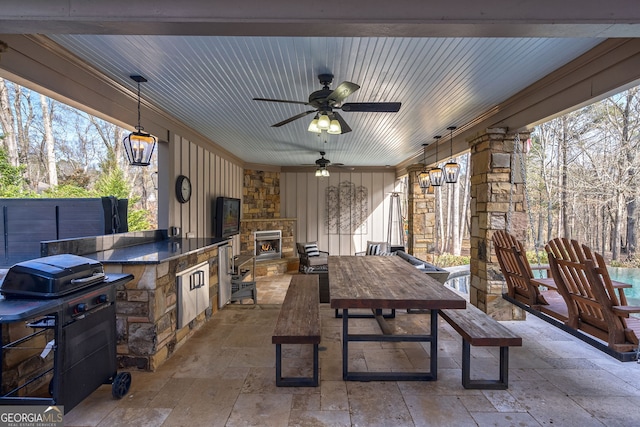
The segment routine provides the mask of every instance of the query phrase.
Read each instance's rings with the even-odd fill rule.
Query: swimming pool
[[[640,268],[631,268],[611,267],[607,267],[612,280],[630,284],[634,287],[628,289],[624,289],[625,294],[627,297],[629,305],[640,306]]]
[[[629,305],[640,306],[640,268],[632,268],[608,267],[609,273],[612,279],[621,282],[630,284],[634,287],[624,290]],[[446,281],[445,285],[457,290],[457,291],[468,294],[469,292],[469,275],[462,275]]]

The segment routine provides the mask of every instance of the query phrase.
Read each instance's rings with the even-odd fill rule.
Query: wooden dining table
[[[404,260],[396,256],[330,256],[328,262],[330,306],[338,311],[342,309],[342,335],[343,379],[361,381],[394,381],[421,380],[432,381],[437,379],[438,313],[440,309],[466,309],[465,299]],[[349,342],[430,342],[430,372],[365,372],[349,371]],[[394,334],[389,332],[380,334],[349,334],[349,320],[356,316],[349,316],[349,309],[371,309],[378,320],[383,322],[380,312],[389,309],[395,313],[396,309],[419,310],[428,310],[430,315],[430,330],[424,334]]]

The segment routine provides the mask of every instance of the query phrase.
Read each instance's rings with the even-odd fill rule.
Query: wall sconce
[[[149,133],[143,132],[143,128],[140,124],[140,83],[147,82],[147,81],[144,77],[137,75],[131,75],[131,79],[137,82],[137,103],[138,123],[136,127],[136,131],[131,133],[123,139],[123,143],[128,160],[130,165],[135,166],[148,166],[151,162],[151,157],[155,147],[157,140],[155,137],[150,135]]]
[[[451,126],[446,129],[450,130],[450,160],[445,164],[443,168],[445,180],[448,183],[456,183],[458,179],[460,171],[460,166],[453,160],[452,149],[452,133],[456,128],[455,126]]]
[[[444,181],[444,174],[441,168],[437,167],[438,163],[438,140],[442,137],[438,135],[433,137],[436,139],[435,145],[436,143],[436,165],[428,171],[431,185],[435,187],[438,187],[442,185]]]

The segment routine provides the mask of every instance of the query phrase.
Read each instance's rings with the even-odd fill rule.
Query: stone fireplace
[[[256,261],[268,259],[277,259],[281,258],[282,252],[282,234],[281,230],[268,230],[266,231],[258,231],[254,232],[254,253]]]
[[[245,169],[244,174],[244,181],[242,214],[240,238],[240,252],[246,254],[257,255],[258,264],[256,267],[259,277],[262,270],[276,268],[286,271],[297,271],[297,254],[295,250],[295,235],[297,218],[280,218],[280,172],[272,171]],[[260,242],[256,245],[256,234],[280,231],[279,253],[275,253],[273,242]],[[259,257],[263,243],[268,253],[265,257]]]

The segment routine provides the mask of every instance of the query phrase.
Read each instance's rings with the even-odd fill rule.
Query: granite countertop
[[[160,263],[210,247],[226,244],[230,241],[225,238],[184,238],[178,239],[173,238],[164,240],[119,248],[83,255],[82,256],[93,259],[105,264],[115,263],[120,264],[153,264]]]

